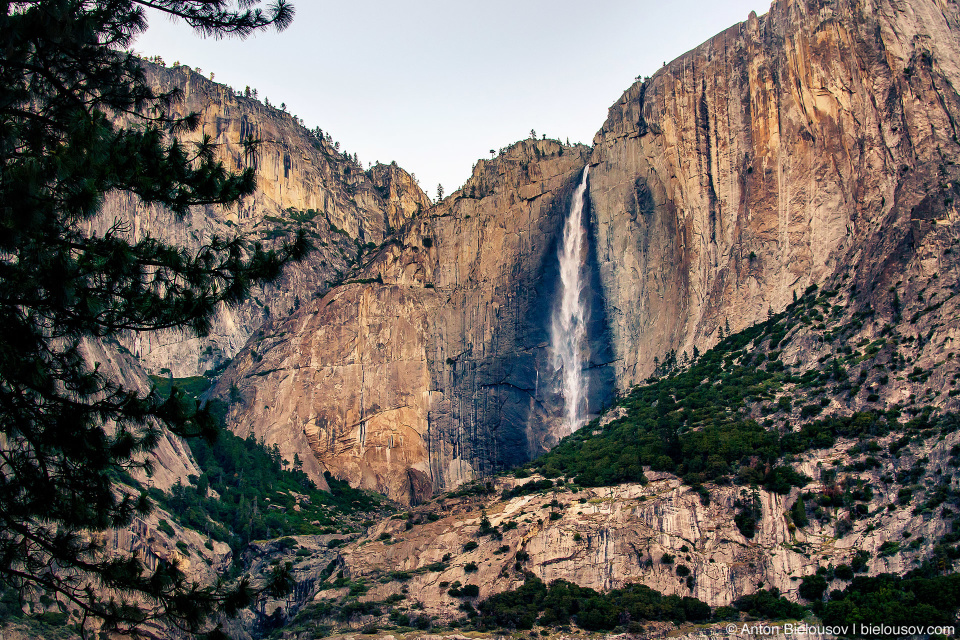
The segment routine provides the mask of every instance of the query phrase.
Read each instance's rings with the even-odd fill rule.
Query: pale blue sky
[[[319,126],[363,162],[393,160],[416,175],[422,188],[433,198],[440,182],[448,194],[463,184],[476,160],[527,136],[531,129],[565,141],[590,143],[606,117],[607,109],[638,76],[651,75],[665,63],[724,29],[746,19],[751,9],[762,15],[770,6],[762,0],[675,0],[662,2],[615,0],[490,0],[468,3],[446,0],[320,2],[316,0],[293,0],[298,14],[285,32],[263,32],[245,41],[200,39],[182,24],[158,16],[133,47],[143,55],[161,55],[168,64],[177,61],[215,74],[215,80],[241,89],[248,84],[274,104],[283,102],[311,128]]]

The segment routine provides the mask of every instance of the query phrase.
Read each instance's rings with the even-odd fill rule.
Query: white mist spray
[[[586,334],[587,309],[583,294],[584,284],[583,269],[584,241],[585,231],[582,218],[589,166],[584,168],[582,180],[573,197],[564,228],[562,244],[558,252],[561,284],[560,298],[552,316],[551,329],[551,341],[554,368],[561,373],[561,390],[564,400],[564,418],[562,435],[567,435],[579,429],[585,421],[586,397],[586,387],[583,371],[583,347]]]

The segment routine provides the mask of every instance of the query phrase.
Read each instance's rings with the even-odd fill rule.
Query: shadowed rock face
[[[588,196],[593,307],[590,358],[591,412],[607,403],[612,389],[626,389],[652,373],[655,357],[709,348],[723,331],[737,331],[781,309],[810,283],[854,284],[869,294],[850,297],[856,306],[890,307],[886,290],[906,278],[902,295],[918,296],[945,288],[941,275],[957,268],[943,251],[956,238],[958,157],[955,123],[960,112],[960,48],[957,7],[934,2],[783,2],[713,38],[629,89],[611,110],[590,151],[540,140],[520,142],[492,161],[481,160],[464,188],[405,226],[344,284],[264,333],[265,349],[251,341],[217,391],[236,385],[245,399],[231,414],[235,427],[279,443],[286,455],[312,453],[323,469],[401,500],[416,503],[432,492],[525,460],[555,443],[561,403],[549,355],[549,316],[556,293],[556,245],[572,192],[585,162],[592,165]],[[953,321],[931,325],[932,344],[951,338],[956,328]]]
[[[438,490],[524,461],[555,443],[562,408],[549,351],[549,324],[556,284],[556,239],[585,160],[586,148],[568,148],[547,140],[518,143],[495,161],[480,161],[467,185],[421,218],[415,219],[344,284],[281,323],[264,333],[262,346],[250,345],[227,371],[216,392],[222,395],[234,384],[244,398],[231,415],[232,427],[242,434],[251,431],[304,457],[304,446],[327,469],[357,485],[376,490],[406,502],[417,503]],[[592,322],[595,367],[591,370],[593,407],[606,403],[613,381],[608,369],[602,305]]]

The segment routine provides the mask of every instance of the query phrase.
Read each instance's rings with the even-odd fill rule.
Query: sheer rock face
[[[366,171],[331,141],[303,128],[294,116],[253,99],[238,96],[228,87],[208,80],[188,67],[167,68],[146,64],[148,83],[162,90],[180,89],[183,99],[173,107],[175,114],[200,113],[200,124],[195,131],[178,136],[188,147],[209,135],[217,156],[231,172],[253,167],[257,174],[257,191],[234,207],[196,207],[181,221],[157,207],[143,205],[131,194],[111,194],[100,217],[90,225],[91,232],[104,233],[117,219],[124,222],[132,239],[154,236],[194,251],[216,234],[224,238],[246,233],[250,242],[260,242],[268,248],[278,246],[302,227],[318,249],[303,262],[287,268],[280,280],[254,291],[250,299],[238,308],[223,308],[214,320],[210,334],[202,339],[174,330],[127,336],[123,342],[153,372],[168,368],[176,378],[197,375],[222,365],[239,351],[253,332],[266,320],[275,316],[284,317],[337,279],[366,247],[377,245],[413,215],[431,204],[411,176],[394,164],[375,166]],[[256,152],[250,153],[243,143],[248,137],[259,141]],[[138,124],[130,118],[126,125]]]
[[[849,273],[872,286],[901,277],[897,272],[881,273],[884,264],[901,266],[924,251],[924,240],[933,225],[917,222],[923,201],[936,203],[941,224],[957,221],[951,182],[956,176],[960,47],[957,6],[933,0],[842,2],[780,0],[761,18],[754,15],[660,69],[651,79],[634,85],[612,108],[595,141],[591,187],[597,250],[620,388],[626,388],[651,374],[654,357],[713,345],[720,330],[737,331],[784,307],[805,286]]]
[[[549,320],[556,289],[556,241],[583,163],[589,162],[590,265],[597,271],[589,372],[594,409],[612,388],[626,389],[647,377],[663,354],[709,348],[723,332],[739,330],[784,307],[811,283],[846,288],[853,306],[891,313],[891,285],[915,306],[951,289],[958,264],[946,249],[955,241],[960,157],[954,124],[960,114],[960,20],[956,6],[934,2],[805,2],[781,0],[767,14],[734,26],[635,85],[613,106],[591,149],[566,149],[548,141],[524,141],[491,161],[480,161],[463,189],[406,226],[341,286],[286,321],[271,324],[278,346],[262,350],[252,341],[218,389],[236,384],[245,401],[231,416],[236,427],[278,443],[288,456],[313,454],[321,469],[408,502],[534,455],[559,436],[555,372],[549,354]],[[918,362],[937,362],[936,346],[960,333],[956,318],[936,312],[925,317],[930,332]],[[795,365],[816,366],[810,354],[799,353]],[[862,338],[874,339],[881,324],[864,328]]]
[[[467,185],[424,216],[413,220],[342,285],[263,333],[262,344],[257,336],[225,373],[215,393],[225,397],[231,384],[243,395],[230,417],[234,430],[278,443],[285,456],[315,457],[323,468],[351,482],[408,503],[417,503],[437,490],[529,458],[557,440],[560,403],[554,389],[548,330],[556,276],[556,238],[589,150],[565,147],[551,141],[524,141],[493,161],[480,161]],[[610,386],[601,337],[596,340],[595,403]]]
[[[560,404],[549,346],[550,315],[556,292],[556,242],[583,164],[592,164],[589,192],[590,264],[596,274],[589,369],[592,409],[601,406],[612,388],[625,389],[650,375],[657,356],[712,346],[722,331],[737,331],[781,309],[809,284],[856,285],[863,293],[852,303],[891,313],[890,286],[901,294],[905,310],[949,289],[958,265],[945,249],[955,240],[960,173],[955,125],[960,109],[960,46],[957,7],[932,0],[822,3],[783,0],[696,48],[629,89],[611,109],[592,150],[530,139],[477,166],[464,188],[433,208],[409,176],[393,166],[364,171],[298,126],[292,117],[243,98],[186,70],[155,70],[157,81],[184,88],[185,107],[203,110],[203,126],[231,168],[255,162],[262,178],[257,196],[227,216],[195,211],[189,225],[164,230],[191,247],[219,230],[248,229],[269,243],[294,229],[293,212],[318,211],[302,224],[320,240],[320,251],[242,308],[224,312],[206,341],[166,333],[142,337],[130,347],[155,369],[165,365],[179,376],[204,370],[244,347],[216,390],[221,397],[243,398],[230,413],[233,428],[278,444],[288,460],[296,453],[318,481],[323,470],[410,503],[469,479],[529,458],[557,440]],[[937,361],[933,346],[960,334],[956,320],[935,312],[921,320],[928,352],[918,353],[918,362]],[[147,208],[134,214],[134,234],[164,229],[159,213]],[[265,141],[258,157],[245,157],[240,142],[248,134]],[[811,366],[810,355],[797,354],[798,366]],[[862,337],[873,339],[880,329],[867,327]]]

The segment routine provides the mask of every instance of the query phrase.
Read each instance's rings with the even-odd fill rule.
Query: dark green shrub
[[[806,608],[798,604],[792,602],[781,596],[777,588],[772,588],[742,597],[732,604],[735,608],[757,618],[777,620],[782,619],[802,619],[806,613]]]
[[[756,533],[756,525],[759,519],[762,515],[762,510],[759,499],[759,495],[756,491],[750,492],[746,491],[742,491],[739,499],[735,500],[735,506],[737,511],[734,517],[734,522],[738,529],[745,538],[752,539]]]
[[[354,599],[349,599],[341,605],[337,613],[337,617],[342,620],[349,620],[356,616],[371,615],[380,615],[381,613],[377,602],[364,602]]]
[[[433,624],[433,622],[429,615],[421,614],[412,619],[411,622],[412,626],[420,630],[427,630],[431,628]]]
[[[867,571],[867,563],[869,559],[869,553],[863,550],[857,550],[851,562],[851,567],[854,573],[862,573]]]
[[[791,508],[791,519],[796,526],[801,528],[806,527],[809,523],[809,519],[807,515],[805,503],[801,495],[794,503]]]
[[[510,490],[504,491],[500,497],[504,500],[508,500],[512,498],[542,491],[552,488],[554,485],[553,481],[546,479],[541,480],[531,481],[521,485],[517,486]]]
[[[811,601],[817,601],[821,600],[827,588],[827,583],[825,578],[819,574],[804,577],[798,590],[800,596],[806,600]]]
[[[171,537],[175,535],[175,533],[171,525],[164,519],[160,519],[158,523],[157,529],[166,535]]]
[[[824,624],[831,625],[855,622],[901,626],[916,624],[918,620],[931,625],[954,625],[960,603],[960,574],[937,575],[927,576],[922,568],[901,576],[882,574],[874,577],[856,576],[843,591],[833,591],[820,616]]]
[[[61,627],[67,624],[69,617],[68,613],[60,612],[43,612],[32,616],[34,619],[44,624],[54,627]]]
[[[878,549],[877,553],[878,557],[886,557],[896,554],[900,549],[900,542],[889,540],[883,542]]]
[[[740,613],[734,607],[720,606],[714,612],[714,619],[719,621],[739,619]]]
[[[545,626],[569,625],[575,615],[578,626],[589,631],[610,631],[622,624],[622,620],[669,620],[677,622],[708,620],[710,616],[710,607],[695,598],[663,595],[643,585],[631,584],[604,594],[558,579],[546,586],[540,579],[528,574],[523,585],[516,590],[499,593],[480,603],[477,608],[480,614],[477,626],[484,629],[531,629],[535,623]]]
[[[841,564],[834,569],[834,577],[837,579],[847,581],[851,580],[854,576],[853,570],[850,566],[845,564]]]

